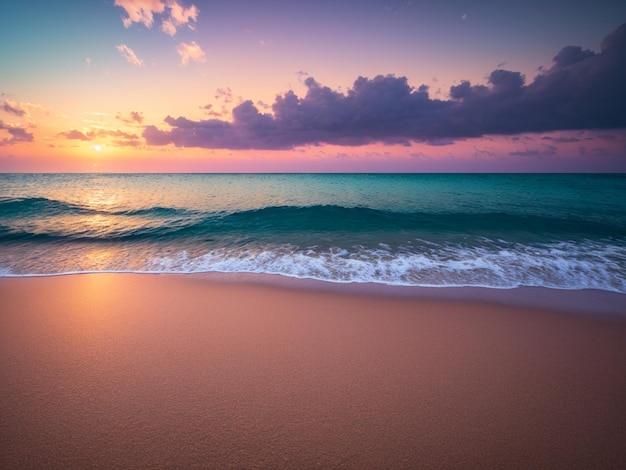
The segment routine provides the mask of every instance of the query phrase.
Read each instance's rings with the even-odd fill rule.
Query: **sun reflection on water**
[[[93,210],[109,210],[115,206],[119,198],[116,194],[111,193],[102,189],[95,189],[90,191],[85,195],[81,197],[82,203],[86,208]]]

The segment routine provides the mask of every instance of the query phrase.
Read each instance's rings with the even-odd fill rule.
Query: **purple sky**
[[[16,2],[7,6],[0,22],[0,171],[587,171],[626,171],[626,6],[623,2],[531,1],[512,6],[504,2],[336,1],[263,1],[108,0],[95,2]]]

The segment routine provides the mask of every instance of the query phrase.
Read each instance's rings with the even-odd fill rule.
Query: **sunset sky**
[[[133,172],[301,172],[560,171],[626,171],[626,1],[482,1],[326,0],[108,0],[24,1],[5,2],[0,20],[0,172],[128,171]]]

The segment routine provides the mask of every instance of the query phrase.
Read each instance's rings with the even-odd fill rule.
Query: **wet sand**
[[[420,295],[419,291],[383,290],[337,286],[327,289],[296,282],[283,284],[236,282],[224,277],[115,274],[86,274],[38,278],[0,278],[0,468],[13,468],[433,468],[625,468],[626,462],[626,311],[625,296],[538,290],[502,292],[485,300],[476,290]],[[550,299],[542,309],[541,295]]]

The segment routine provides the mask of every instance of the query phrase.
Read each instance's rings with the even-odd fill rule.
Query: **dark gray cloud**
[[[442,142],[461,138],[565,130],[625,128],[626,123],[626,24],[622,26],[605,38],[598,53],[569,45],[556,54],[551,67],[543,69],[528,85],[524,76],[518,72],[501,69],[494,70],[489,76],[487,83],[474,85],[467,80],[451,88],[449,100],[431,99],[427,85],[412,88],[405,77],[382,74],[371,79],[359,77],[345,94],[322,85],[310,76],[305,79],[306,94],[303,98],[290,91],[276,97],[271,113],[262,113],[252,101],[245,101],[232,110],[232,121],[213,119],[196,121],[181,117],[165,117],[168,129],[146,126],[143,135],[149,145],[174,145],[184,147],[244,149],[288,149],[296,146],[326,143],[344,145],[360,145],[378,141],[388,143],[407,143],[411,141]],[[232,96],[229,89],[219,90],[216,98],[227,100]]]

